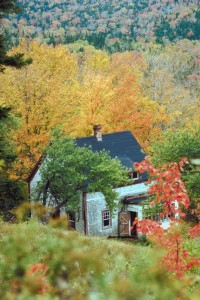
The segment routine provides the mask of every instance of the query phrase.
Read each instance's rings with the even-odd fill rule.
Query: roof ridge
[[[129,130],[125,130],[116,132],[108,133],[102,133],[102,136],[113,135],[115,135],[125,133],[131,133],[133,135],[131,131]],[[76,137],[75,139],[90,138],[94,137],[95,139],[95,136],[93,135],[88,136]]]

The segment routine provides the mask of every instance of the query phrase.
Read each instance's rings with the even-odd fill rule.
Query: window
[[[133,180],[139,179],[140,175],[139,176],[139,172],[134,172],[136,171],[133,172],[129,172],[128,177],[129,175],[129,179],[135,179]]]
[[[103,229],[107,228],[112,226],[110,211],[108,210],[104,210],[106,211],[102,211],[102,225]]]

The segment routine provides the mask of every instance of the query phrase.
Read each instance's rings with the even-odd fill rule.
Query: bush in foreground
[[[192,292],[192,286],[195,287],[197,278],[197,274],[189,273],[187,278],[180,281],[168,273],[156,263],[160,256],[149,247],[136,246],[122,242],[97,238],[90,238],[82,236],[75,232],[70,232],[60,228],[54,228],[49,225],[45,226],[32,221],[29,223],[11,225],[2,223],[0,233],[0,299],[18,299],[22,300],[29,299],[72,299],[83,300],[87,299],[96,300],[109,299],[113,300],[124,299],[194,299],[198,299],[198,292],[195,288]],[[192,285],[190,289],[185,288],[188,285]]]

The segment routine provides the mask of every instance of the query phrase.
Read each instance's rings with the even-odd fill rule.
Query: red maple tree
[[[184,243],[185,239],[177,223],[184,223],[181,219],[186,214],[182,211],[182,207],[188,209],[190,205],[190,201],[184,184],[181,179],[181,173],[184,169],[185,164],[188,164],[187,158],[183,158],[177,163],[165,164],[159,168],[156,168],[151,164],[149,156],[145,160],[140,163],[135,163],[135,169],[141,173],[148,172],[150,176],[148,182],[150,186],[149,190],[149,194],[154,196],[154,200],[149,203],[153,206],[158,203],[162,204],[163,208],[163,212],[159,216],[167,215],[170,219],[170,226],[167,230],[162,228],[162,223],[150,220],[151,219],[137,220],[137,219],[133,222],[132,227],[137,226],[137,232],[143,234],[147,235],[149,240],[153,242],[158,246],[165,250],[165,253],[161,261],[167,270],[175,274],[179,277],[183,277],[186,271],[189,270],[195,266],[200,266],[200,259],[192,256],[190,254],[184,247]],[[198,224],[187,231],[190,238],[194,238],[200,234],[200,224]]]

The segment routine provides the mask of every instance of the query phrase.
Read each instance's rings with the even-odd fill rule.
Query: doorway
[[[131,227],[133,223],[138,216],[138,213],[136,212],[131,211],[130,213],[131,225]],[[131,236],[136,237],[137,236],[137,232],[136,227],[135,225],[131,231]]]

